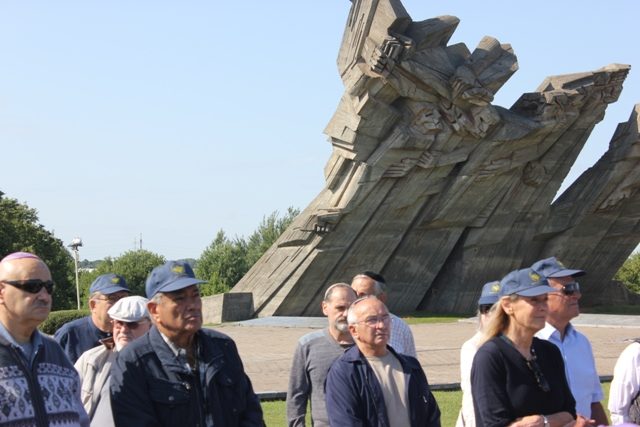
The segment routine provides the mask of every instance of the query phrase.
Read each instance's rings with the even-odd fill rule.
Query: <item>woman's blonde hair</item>
[[[517,300],[519,296],[515,294],[502,297],[494,304],[489,313],[489,317],[483,331],[483,335],[481,340],[481,344],[499,335],[508,328],[510,317],[504,310],[502,306],[502,301],[506,299],[513,301]]]

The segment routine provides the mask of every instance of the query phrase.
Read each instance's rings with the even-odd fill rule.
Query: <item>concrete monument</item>
[[[601,296],[604,287],[640,240],[640,150],[637,105],[628,122],[620,125],[605,156],[552,204],[555,195],[595,125],[602,120],[607,105],[617,100],[630,66],[613,64],[595,71],[547,78],[533,93],[524,94],[509,110],[492,104],[493,96],[519,67],[512,47],[486,36],[473,51],[461,44],[447,44],[460,20],[448,15],[414,23],[399,0],[353,0],[338,58],[338,68],[346,90],[326,130],[334,149],[325,169],[326,186],[231,292],[252,292],[255,315],[318,315],[323,289],[332,282],[347,281],[362,270],[377,270],[389,280],[390,311],[473,312],[481,284],[538,259],[552,255],[590,272],[581,282],[586,299]]]

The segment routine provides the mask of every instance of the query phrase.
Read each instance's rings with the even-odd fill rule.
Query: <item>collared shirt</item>
[[[640,343],[634,342],[625,348],[620,355],[616,363],[614,370],[614,376],[610,388],[608,406],[611,416],[611,423],[614,425],[634,421],[629,418],[629,409],[632,401],[640,391]]]
[[[0,321],[0,335],[16,347],[20,348],[21,352],[25,359],[28,363],[28,366],[32,366],[36,354],[38,350],[42,344],[42,339],[40,334],[36,329],[31,336],[30,343],[27,347],[17,342]],[[30,349],[29,354],[27,354],[28,349]]]
[[[391,320],[391,333],[389,341],[389,345],[398,353],[408,355],[417,358],[417,355],[414,340],[411,330],[405,321],[393,314],[390,314]]]
[[[576,412],[587,418],[591,418],[591,404],[602,401],[604,396],[596,368],[591,345],[587,338],[579,332],[569,323],[566,328],[564,340],[561,339],[560,332],[547,322],[545,327],[536,334],[537,337],[552,342],[560,351],[564,361],[567,380],[572,393],[576,402]]]

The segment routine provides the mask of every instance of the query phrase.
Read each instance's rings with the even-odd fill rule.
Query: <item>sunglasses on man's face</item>
[[[51,280],[44,281],[40,279],[31,279],[29,280],[13,280],[9,281],[5,280],[1,281],[1,282],[12,286],[29,293],[36,294],[44,287],[50,295],[53,293],[54,282]]]
[[[568,296],[571,296],[577,293],[580,293],[580,287],[578,282],[572,282],[562,286],[561,292],[565,295]]]

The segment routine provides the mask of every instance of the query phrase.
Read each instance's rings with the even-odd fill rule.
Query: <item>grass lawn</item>
[[[444,427],[454,427],[461,404],[461,397],[462,395],[460,391],[435,391],[434,395],[437,401],[441,411],[441,425]],[[279,427],[286,426],[286,409],[284,401],[273,401],[269,402],[262,402],[262,407],[264,412],[264,416],[267,427]],[[605,398],[602,405],[607,408],[610,382],[603,383],[603,387]],[[307,425],[311,425],[307,419]]]

